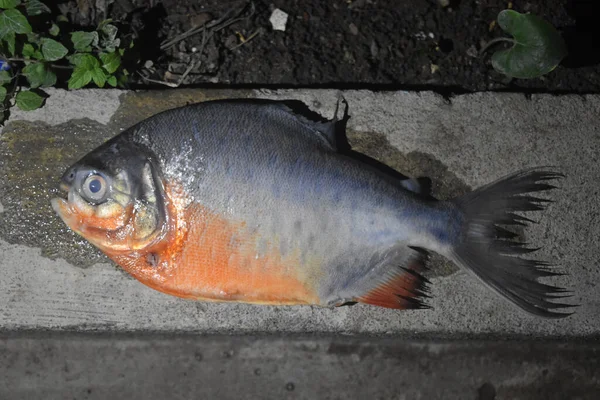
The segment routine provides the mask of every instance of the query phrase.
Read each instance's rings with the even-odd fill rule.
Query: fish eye
[[[88,176],[83,183],[82,188],[83,194],[88,200],[93,202],[98,203],[102,202],[105,198],[107,191],[107,183],[105,178],[99,174],[95,173]]]

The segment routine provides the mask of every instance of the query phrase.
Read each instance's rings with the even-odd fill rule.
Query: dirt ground
[[[492,90],[540,92],[600,93],[600,24],[592,7],[594,0],[540,0],[534,1],[466,0],[277,0],[248,2],[244,0],[116,0],[95,2],[96,7],[70,9],[74,21],[85,25],[107,16],[130,27],[136,35],[144,76],[154,80],[178,82],[186,70],[191,69],[181,84],[190,85],[365,88],[374,89],[429,89],[447,93]],[[489,58],[476,55],[484,43],[504,34],[493,22],[500,11],[509,7],[521,12],[531,12],[546,19],[560,30],[568,44],[569,55],[557,69],[544,77],[530,80],[509,80],[492,69]],[[160,45],[201,24],[213,25],[205,34],[201,31],[161,50]],[[269,18],[276,7],[289,15],[284,31],[273,30]],[[153,84],[137,76],[139,84]],[[77,1],[92,4],[92,0]]]

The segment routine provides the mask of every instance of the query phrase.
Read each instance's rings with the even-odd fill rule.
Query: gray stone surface
[[[116,89],[112,90],[92,89],[73,91],[56,90],[50,89],[48,92],[50,96],[43,107],[33,111],[23,111],[15,107],[11,110],[10,120],[39,121],[52,125],[60,124],[75,119],[87,118],[104,124],[108,123],[120,105],[120,97],[124,92]]]
[[[402,172],[436,178],[435,192],[443,199],[521,168],[538,165],[558,165],[568,175],[554,195],[556,201],[540,218],[540,222],[527,230],[527,238],[535,244],[545,244],[540,256],[555,261],[571,274],[560,281],[576,291],[574,301],[581,304],[574,316],[561,320],[545,320],[528,316],[497,297],[468,274],[448,265],[438,264],[432,279],[432,310],[399,312],[361,305],[330,310],[311,307],[277,307],[193,302],[174,298],[150,290],[108,263],[102,256],[64,228],[47,203],[64,168],[106,138],[160,110],[212,98],[237,97],[297,98],[326,115],[332,115],[338,92],[317,90],[297,91],[207,91],[190,90],[147,93],[117,93],[102,97],[95,91],[52,92],[47,107],[52,113],[39,112],[35,118],[15,113],[0,135],[0,198],[4,211],[0,216],[0,328],[4,330],[71,329],[81,331],[143,331],[223,333],[276,332],[332,332],[348,334],[364,334],[460,336],[470,335],[595,336],[600,330],[600,293],[596,288],[599,280],[600,237],[598,196],[600,171],[599,96],[531,96],[486,93],[458,96],[448,100],[431,93],[344,91],[350,107],[349,139]]]
[[[344,399],[403,400],[421,399],[434,400],[579,400],[600,398],[600,350],[597,345],[514,342],[416,342],[399,339],[286,338],[225,336],[135,337],[104,335],[65,335],[61,334],[39,339],[27,336],[0,340],[0,398],[4,400],[21,399],[145,399],[217,399],[222,400],[239,399],[340,400]]]

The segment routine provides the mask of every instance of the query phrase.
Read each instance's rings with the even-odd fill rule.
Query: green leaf
[[[75,65],[75,68],[68,82],[68,89],[78,89],[88,84],[93,79],[96,84],[100,86],[100,83],[103,87],[105,80],[105,75],[103,70],[101,69],[99,60],[91,54],[75,54],[67,58],[71,63]]]
[[[111,41],[115,40],[117,35],[118,29],[116,26],[109,23],[105,23],[107,24],[101,24],[101,26],[100,30],[102,33],[105,40]]]
[[[95,32],[91,32],[78,31],[71,33],[71,39],[73,43],[75,50],[80,51],[91,51],[91,45],[96,46],[98,42],[98,33],[94,31]]]
[[[10,9],[14,8],[18,5],[20,4],[20,0],[0,0],[0,8],[6,9]]]
[[[106,25],[112,23],[113,19],[109,18],[110,19],[106,19],[102,21],[101,21],[97,28],[97,30],[101,31],[104,27]]]
[[[8,9],[1,13],[0,14],[0,37],[4,37],[6,34],[11,33],[23,34],[28,33],[32,31],[32,29],[26,18],[19,10],[15,9]]]
[[[100,54],[100,58],[102,62],[102,66],[108,73],[112,74],[117,70],[121,63],[121,56],[116,52],[111,53],[104,53]]]
[[[35,48],[29,43],[25,43],[23,46],[22,51],[22,55],[26,58],[33,58],[33,55],[35,51]]]
[[[52,86],[56,83],[57,78],[54,72],[49,69],[48,66],[43,63],[33,63],[24,67],[22,71],[24,76],[26,77],[30,84],[32,88]]]
[[[100,64],[97,58],[91,54],[82,54],[72,58],[76,61],[74,63],[76,67],[81,68],[85,70],[91,70],[95,68],[100,66]]]
[[[118,86],[122,87],[126,87],[126,85],[128,81],[128,77],[129,73],[125,70],[123,70],[123,73],[118,76],[117,81]]]
[[[103,88],[106,82],[106,77],[105,73],[102,69],[98,67],[90,71],[94,82],[97,86]]]
[[[7,90],[4,86],[0,86],[0,103],[4,102],[5,98],[6,98]]]
[[[39,34],[34,32],[29,32],[31,33],[27,33],[27,40],[31,43],[36,44],[40,44],[41,42],[41,38]]]
[[[116,48],[120,45],[121,40],[118,38],[116,38],[118,32],[118,28],[114,25],[110,24],[104,24],[101,29],[101,34],[102,32],[100,43],[100,47],[104,49],[108,52],[114,52]]]
[[[27,0],[26,3],[26,10],[28,15],[32,16],[39,15],[43,13],[49,13],[51,12],[50,8],[45,5],[45,4],[38,0]]]
[[[56,17],[56,22],[63,22],[68,23],[69,21],[67,17],[65,15],[61,14]]]
[[[13,78],[10,72],[8,71],[0,71],[0,85],[4,85],[4,84],[9,82],[12,81]]]
[[[113,75],[107,79],[107,82],[110,86],[115,87],[117,86],[117,78]]]
[[[25,58],[42,60],[45,58],[44,57],[41,51],[31,44],[29,43],[25,43],[22,50],[22,54]]]
[[[67,48],[60,43],[52,39],[44,38],[42,41],[41,51],[46,61],[55,61],[60,59],[64,57],[68,52]]]
[[[494,53],[492,57],[492,66],[498,71],[510,77],[526,79],[539,77],[552,71],[567,54],[566,44],[558,32],[551,24],[537,16],[528,14],[521,14],[512,10],[504,10],[499,13],[497,20],[500,27],[514,37],[514,44],[511,48]]]
[[[38,94],[32,91],[20,91],[16,96],[16,104],[21,110],[28,111],[34,110],[42,106],[43,102],[44,102],[44,98]]]
[[[49,32],[49,34],[53,36],[57,36],[60,32],[60,29],[58,25],[54,23],[52,23],[51,27],[48,32]]]
[[[6,46],[6,49],[11,56],[15,56],[15,44],[16,36],[14,32],[9,32],[4,35],[2,39]]]
[[[88,69],[82,68],[75,68],[68,82],[68,89],[77,89],[81,88],[86,85],[91,81],[92,77]]]
[[[82,58],[86,56],[89,56],[89,54],[81,53],[76,53],[66,57],[70,64],[77,65],[80,63]]]

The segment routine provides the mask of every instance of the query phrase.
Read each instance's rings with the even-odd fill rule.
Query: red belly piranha
[[[499,294],[530,313],[546,317],[562,317],[571,314],[555,310],[573,306],[555,301],[570,294],[564,289],[540,282],[540,278],[557,275],[545,262],[521,257],[534,250],[525,247],[507,227],[526,224],[529,220],[519,212],[542,210],[548,201],[531,193],[553,189],[552,181],[563,176],[552,168],[525,169],[450,201],[439,201],[423,194],[415,180],[395,178],[339,149],[336,132],[337,120],[315,121],[281,102],[237,101],[211,101],[166,111],[142,121],[98,147],[68,169],[62,177],[61,187],[68,192],[67,198],[52,199],[53,208],[72,230],[84,237],[140,282],[161,292],[188,299],[282,305],[304,304],[331,307],[357,302],[395,309],[425,308],[427,280],[424,276],[428,252],[436,252],[471,272]]]

